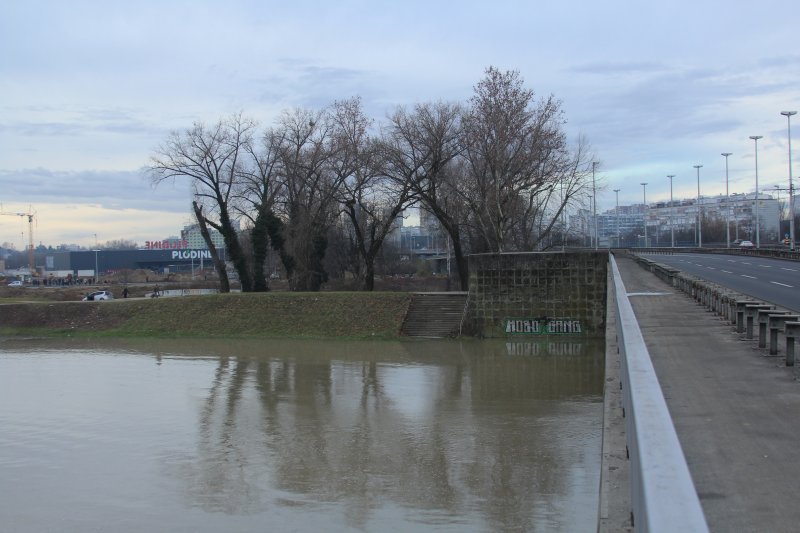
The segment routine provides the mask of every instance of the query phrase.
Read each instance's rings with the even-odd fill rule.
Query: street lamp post
[[[616,197],[616,206],[615,211],[616,219],[617,247],[621,247],[620,240],[620,235],[619,212],[619,202],[618,195],[621,189],[614,189]]]
[[[98,261],[98,254],[99,250],[95,248],[94,253],[95,251],[95,284],[99,283]]]
[[[700,169],[703,166],[698,164],[693,166],[697,171],[697,224],[698,246],[700,248],[702,248],[702,218],[700,200]]]
[[[789,164],[789,199],[790,221],[790,250],[795,251],[795,223],[794,200],[793,186],[792,167],[791,131],[791,127],[790,122],[791,116],[795,115],[798,111],[782,111],[781,114],[787,117],[788,142]]]
[[[597,220],[596,205],[597,199],[596,192],[595,169],[598,163],[593,161],[592,164],[592,173],[593,195],[593,223],[594,245],[595,250],[598,250],[598,237]]]
[[[720,154],[725,157],[726,181],[726,247],[730,249],[730,207],[729,188],[728,157],[733,153],[726,152]]]
[[[755,195],[755,218],[756,248],[760,248],[760,228],[759,205],[759,193],[758,170],[758,140],[764,137],[759,135],[749,136],[750,139],[754,140],[755,152],[755,182],[756,186]]]
[[[643,212],[644,238],[644,247],[648,247],[647,223],[647,214],[646,191],[646,187],[647,183],[645,182],[640,183],[643,187],[643,198],[644,208]]]
[[[670,181],[670,208],[669,212],[670,218],[671,245],[672,249],[675,247],[674,236],[674,228],[673,213],[674,209],[673,192],[673,179],[676,175],[668,175],[667,177]]]
[[[587,220],[587,225],[589,225],[589,228],[587,228],[588,235],[590,239],[589,247],[592,247],[593,233],[592,226],[592,222]],[[593,195],[589,195],[590,205],[593,205],[594,197]]]

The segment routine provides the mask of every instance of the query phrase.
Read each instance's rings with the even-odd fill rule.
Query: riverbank
[[[239,293],[152,299],[122,299],[100,302],[47,302],[11,303],[0,305],[0,335],[75,336],[170,337],[191,336],[222,337],[390,339],[397,339],[411,298],[411,293],[375,292],[331,292],[311,293],[272,292],[268,293]]]

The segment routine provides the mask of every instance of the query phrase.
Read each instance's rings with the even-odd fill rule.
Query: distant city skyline
[[[140,249],[148,248],[147,241],[163,241],[173,239],[180,240],[182,235],[187,228],[196,227],[196,222],[188,220],[170,232],[140,241],[123,237],[120,239],[134,241]],[[403,227],[419,227],[433,222],[421,221],[417,208],[412,208],[403,215]],[[788,216],[788,199],[784,191],[780,196],[773,191],[762,191],[760,197],[764,199],[773,200],[782,204],[781,217]],[[36,246],[42,245],[56,247],[62,245],[77,245],[88,249],[95,248],[96,244],[102,246],[107,242],[118,239],[103,240],[98,238],[98,240],[83,244],[75,242],[36,242]],[[630,213],[632,209],[637,210],[644,209],[644,204],[641,198],[627,203],[619,203],[620,212]],[[592,216],[589,206],[574,208],[568,215],[576,220]],[[680,197],[674,196],[673,201],[675,205],[684,204],[691,204],[696,203],[697,197]],[[648,199],[647,206],[651,208],[660,204],[664,206],[669,205],[669,197],[661,199]],[[702,203],[723,199],[724,193],[701,195]],[[606,215],[614,216],[616,206],[605,208],[598,208],[597,216]],[[741,193],[730,191],[731,201],[735,201],[736,197],[754,197],[754,192],[748,193]],[[796,212],[800,212],[800,194],[795,194],[795,205]],[[197,246],[198,238],[196,234],[190,240],[192,248]],[[215,240],[219,246],[223,246],[220,236],[215,231]],[[11,241],[15,250],[20,251],[25,247]],[[27,243],[27,231],[20,238],[25,238]],[[2,240],[0,245],[9,241]]]

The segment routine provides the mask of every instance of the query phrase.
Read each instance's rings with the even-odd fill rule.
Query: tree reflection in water
[[[351,528],[374,529],[378,523],[448,524],[490,530],[587,529],[596,517],[602,409],[603,362],[602,345],[562,343],[527,346],[501,342],[327,343],[308,341],[245,341],[226,344],[199,412],[197,448],[183,460],[177,474],[185,484],[188,503],[208,511],[235,514],[264,514],[276,506],[297,511],[299,524],[304,513],[323,513]],[[195,354],[214,358],[215,347],[206,342]]]

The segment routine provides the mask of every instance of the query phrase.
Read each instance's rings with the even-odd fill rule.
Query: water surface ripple
[[[0,354],[0,530],[17,532],[152,531],[188,532],[245,531],[587,531],[595,529],[601,439],[603,366],[602,345],[596,343],[471,341],[371,342],[172,340],[98,341],[1,341]]]

